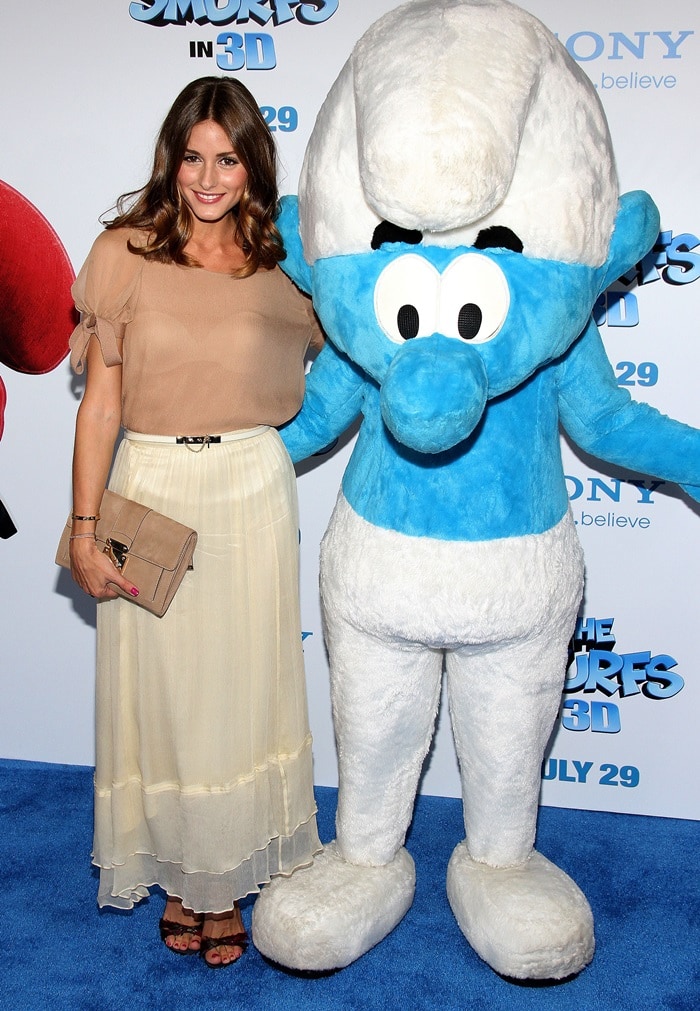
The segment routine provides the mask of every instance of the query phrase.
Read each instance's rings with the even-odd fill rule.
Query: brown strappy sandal
[[[225,968],[236,963],[246,951],[248,943],[248,933],[244,930],[237,933],[220,937],[212,937],[202,938],[199,954],[208,968],[213,969]],[[217,963],[212,963],[206,959],[206,954],[215,949],[221,947],[233,947],[235,946],[242,948],[241,955],[227,962],[221,961]]]
[[[170,951],[178,955],[194,955],[199,954],[200,949],[188,947],[183,949],[173,947],[165,943],[168,937],[181,937],[186,934],[192,934],[192,939],[198,938],[202,944],[202,923],[196,924],[186,924],[161,918],[159,922],[159,928],[161,940],[168,949]]]
[[[242,930],[227,935],[202,937],[199,954],[208,968],[214,969],[223,968],[232,965],[240,959],[247,949],[248,941],[248,936],[241,923]],[[210,962],[205,955],[219,947],[241,947],[241,955],[229,961]],[[232,912],[241,912],[237,901]]]

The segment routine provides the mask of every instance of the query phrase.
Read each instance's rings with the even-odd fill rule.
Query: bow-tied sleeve
[[[92,335],[98,339],[105,366],[121,364],[122,360],[117,340],[123,337],[126,326],[132,320],[134,308],[137,299],[144,259],[130,252],[127,246],[130,231],[121,229],[102,232],[95,242],[71,289],[76,308],[81,312],[81,320],[70,338],[71,366],[78,375],[83,372],[88,344]]]

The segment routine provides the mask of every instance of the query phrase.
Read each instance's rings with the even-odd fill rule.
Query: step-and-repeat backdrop
[[[53,564],[56,541],[68,510],[73,423],[82,388],[65,361],[47,374],[26,374],[6,368],[17,320],[25,314],[43,334],[40,310],[26,314],[55,291],[59,257],[46,257],[48,226],[31,211],[34,205],[59,238],[69,257],[63,273],[78,270],[99,228],[98,220],[120,193],[138,188],[147,178],[155,133],[174,96],[188,80],[208,74],[237,74],[252,89],[278,141],[283,168],[282,191],[294,193],[305,146],[318,108],[356,40],[396,0],[104,0],[90,5],[71,0],[33,0],[4,5],[0,18],[2,137],[0,148],[0,348],[0,378],[6,387],[5,432],[0,447],[0,495],[18,532],[0,543],[0,751],[1,757],[91,765],[93,758],[94,607]],[[587,557],[587,583],[557,730],[543,768],[543,802],[551,805],[700,818],[697,723],[700,718],[700,646],[697,633],[700,512],[676,487],[608,467],[564,444],[563,451],[572,508]],[[700,11],[695,0],[577,0],[525,0],[524,5],[552,29],[596,85],[610,120],[622,189],[646,188],[661,208],[662,229],[654,249],[624,283],[615,284],[595,309],[618,381],[637,397],[688,423],[700,426],[700,283],[700,222],[697,96],[700,92]],[[303,621],[317,784],[335,785],[337,772],[317,586],[318,549],[351,447],[348,438],[332,454],[300,469]],[[421,787],[427,793],[457,796],[459,783],[445,704]],[[406,72],[429,76],[432,54],[427,46],[422,63]],[[406,138],[419,168],[420,138]],[[32,373],[48,365],[32,362]]]

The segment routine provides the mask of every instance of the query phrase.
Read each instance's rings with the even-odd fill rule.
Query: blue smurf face
[[[453,354],[455,368],[461,356],[479,356],[488,376],[488,397],[498,396],[524,381],[534,370],[562,354],[584,328],[597,293],[598,271],[589,267],[528,258],[507,250],[475,250],[466,246],[450,249],[434,246],[419,247],[398,243],[371,252],[333,257],[317,261],[313,269],[314,305],[333,342],[380,384],[384,382],[390,363],[400,354],[425,354],[443,343]]]
[[[501,246],[493,248],[459,246],[451,248],[393,241],[376,249],[324,257],[309,266],[304,259],[299,233],[297,201],[285,196],[278,222],[289,255],[283,267],[303,289],[312,291],[315,308],[333,344],[371,379],[379,391],[382,418],[396,440],[419,452],[439,453],[468,438],[478,423],[488,401],[516,389],[547,364],[564,355],[587,325],[596,296],[648,251],[659,230],[658,212],[649,197],[640,191],[622,196],[606,261],[599,267],[534,258]]]
[[[506,249],[478,250],[468,247],[450,249],[393,243],[372,252],[319,259],[312,270],[315,309],[335,344],[380,385],[382,417],[392,433],[401,443],[424,452],[441,452],[466,438],[478,423],[487,401],[519,386],[540,367],[562,354],[584,328],[597,293],[598,271],[590,267],[528,258]]]

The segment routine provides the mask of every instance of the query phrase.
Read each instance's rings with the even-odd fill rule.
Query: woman
[[[276,874],[289,874],[318,851],[298,600],[298,528],[294,471],[275,428],[296,414],[303,396],[305,351],[319,335],[310,306],[276,265],[285,256],[273,220],[277,202],[275,148],[251,93],[236,79],[207,77],[190,83],[176,99],[159,132],[151,178],[143,189],[120,200],[116,217],[99,236],[72,290],[83,320],[71,339],[73,365],[79,373],[87,362],[87,383],[77,418],[73,467],[72,575],[84,591],[99,599],[98,620],[94,862],[100,867],[99,904],[130,908],[156,884],[168,894],[160,934],[173,953],[198,952],[213,969],[239,959],[247,940],[236,901]],[[120,426],[126,429],[112,468],[110,488],[198,530],[194,564],[162,620],[116,595],[110,582],[137,596],[138,591],[97,548],[93,531]]]

